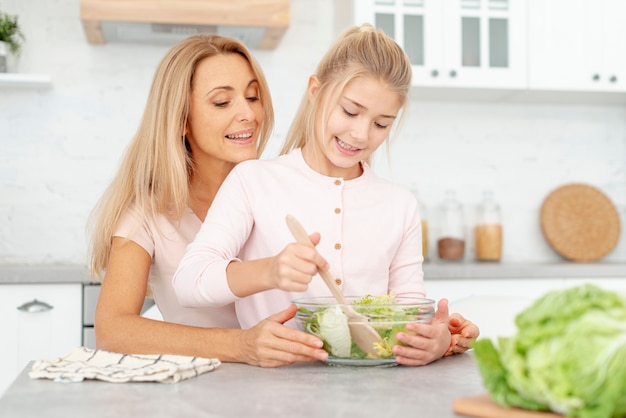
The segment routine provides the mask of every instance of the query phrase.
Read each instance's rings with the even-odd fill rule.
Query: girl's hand
[[[293,292],[301,292],[306,291],[311,280],[317,273],[319,267],[328,269],[328,264],[315,249],[303,244],[291,243],[284,248],[279,254],[272,258],[269,270],[270,287]],[[318,244],[320,240],[320,233],[314,233],[310,237],[314,245]]]
[[[319,360],[325,361],[329,355],[322,348],[323,342],[315,336],[288,327],[282,324],[296,316],[297,306],[293,304],[286,309],[262,321],[253,328],[243,331],[237,349],[243,351],[240,357],[248,364],[264,367],[277,367],[299,362],[307,362]]]
[[[451,334],[452,334],[450,346],[445,354],[447,356],[457,353],[462,353],[468,350],[473,342],[478,338],[480,331],[477,325],[466,319],[460,313],[453,313],[449,319],[448,328]]]
[[[397,364],[412,366],[422,366],[430,363],[442,357],[447,351],[450,346],[451,336],[448,326],[449,319],[448,308],[448,301],[445,299],[441,299],[438,304],[438,309],[431,323],[409,323],[406,327],[407,332],[401,332],[397,334],[396,338],[407,346],[397,345],[393,347],[393,352],[396,357]]]

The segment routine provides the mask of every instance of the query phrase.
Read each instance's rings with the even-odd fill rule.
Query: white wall
[[[54,86],[48,91],[0,88],[0,263],[85,262],[86,251],[85,224],[89,212],[116,169],[120,157],[140,118],[154,69],[169,47],[154,45],[109,44],[97,47],[86,42],[79,20],[79,0],[0,0],[0,10],[18,15],[28,40],[18,68],[19,72],[51,74]],[[626,106],[588,105],[415,101],[398,140],[392,147],[391,170],[383,157],[377,166],[381,173],[407,186],[417,185],[421,200],[434,211],[448,189],[455,189],[463,203],[475,205],[485,188],[493,189],[503,208],[505,233],[504,261],[547,261],[559,259],[542,238],[538,221],[540,204],[550,190],[567,182],[580,181],[598,186],[619,206],[623,225],[626,211]],[[333,38],[332,0],[292,0],[292,25],[276,51],[254,51],[270,82],[277,115],[275,134],[265,157],[275,155],[301,96],[307,77]],[[626,261],[625,238],[606,260]]]

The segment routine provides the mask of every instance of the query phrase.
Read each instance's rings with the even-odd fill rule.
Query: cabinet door
[[[356,11],[357,24],[368,22],[381,29],[395,40],[406,52],[412,64],[414,85],[429,85],[433,86],[445,84],[445,78],[440,75],[444,54],[444,29],[441,25],[443,9],[439,1],[429,0],[385,0],[361,1],[357,0]]]
[[[529,0],[529,21],[533,29],[529,33],[529,88],[537,90],[602,91],[626,91],[626,56],[623,49],[623,43],[626,38],[626,3],[621,0]]]
[[[590,49],[591,37],[586,34],[586,19],[588,2],[584,0],[529,0],[529,14],[528,18],[532,28],[529,32],[529,88],[539,90],[581,90],[593,88],[592,70],[590,66],[590,59],[586,52]]]
[[[449,86],[484,88],[500,88],[521,89],[527,87],[527,59],[526,50],[527,40],[526,21],[527,9],[525,0],[457,0],[439,2],[444,9],[442,15],[443,19],[441,26],[444,30],[444,47],[445,55],[440,72]]]
[[[360,1],[356,0],[354,6],[356,23],[369,22],[382,29],[404,48],[413,65],[413,85],[418,86],[436,87],[523,88],[527,87],[526,60],[526,0],[382,0]]]
[[[3,341],[0,345],[0,393],[4,392],[18,374],[30,361],[42,359],[54,359],[81,345],[82,317],[82,287],[79,283],[53,285],[0,285],[0,314],[2,318],[0,329]]]
[[[602,60],[603,65],[600,71],[600,77],[598,83],[602,91],[613,91],[622,92],[626,91],[626,50],[625,46],[626,36],[626,2],[622,0],[602,0],[601,5],[603,6],[601,19],[602,35],[602,49],[603,53]]]

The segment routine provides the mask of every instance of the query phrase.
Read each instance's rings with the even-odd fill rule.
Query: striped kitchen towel
[[[216,358],[211,359],[187,356],[160,354],[150,355],[125,354],[79,347],[68,354],[53,361],[41,360],[35,362],[29,374],[32,379],[49,379],[64,382],[77,382],[87,379],[91,379],[117,383],[128,382],[150,382],[175,383],[214,370],[222,363]]]

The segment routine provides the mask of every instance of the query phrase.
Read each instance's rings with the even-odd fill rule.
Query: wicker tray
[[[619,240],[620,232],[620,222],[619,215],[615,207],[608,197],[597,188],[583,184],[570,184],[558,188],[550,193],[544,201],[541,208],[541,229],[546,239],[553,249],[566,259],[585,262],[599,260],[611,252]]]

